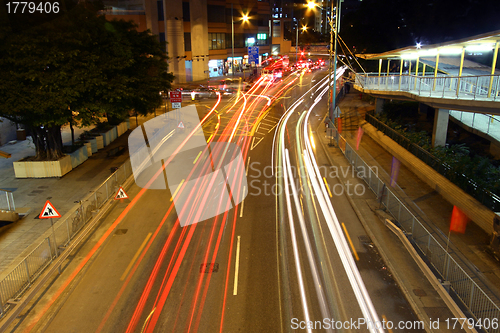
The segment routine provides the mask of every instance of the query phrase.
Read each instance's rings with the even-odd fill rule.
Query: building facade
[[[169,69],[175,75],[177,83],[181,83],[201,80],[231,72],[231,62],[234,61],[234,70],[241,70],[245,64],[249,64],[248,47],[257,46],[260,57],[269,55],[271,51],[272,32],[271,9],[270,1],[244,0],[104,0],[106,8],[103,12],[108,19],[118,19],[133,20],[138,26],[138,30],[143,31],[148,29],[162,41],[166,41]],[[248,16],[248,20],[244,21],[243,16]],[[233,57],[233,39],[234,41],[234,60]]]

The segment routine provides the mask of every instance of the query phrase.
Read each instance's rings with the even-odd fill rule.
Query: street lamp
[[[299,33],[298,24],[297,22],[296,35],[296,63],[298,63],[298,43]],[[301,28],[303,32],[307,31],[307,26],[302,26],[302,28]]]
[[[234,25],[233,8],[233,4],[231,4],[231,12],[232,30],[232,57],[231,64],[232,76],[234,79]],[[243,17],[236,21],[239,21],[248,22],[249,18],[248,15],[244,14]]]
[[[333,0],[330,0],[331,4],[330,15],[330,37],[329,60],[329,88],[328,105],[329,115],[330,119],[333,119],[333,112],[335,108],[336,92],[336,79],[334,79],[332,88],[332,72],[331,68],[332,64],[332,49],[334,50],[333,61],[333,74],[336,78],[337,56],[337,39],[340,22],[340,2],[342,0],[335,0],[336,2],[337,15],[335,15],[335,23],[334,20],[333,13],[334,9]],[[306,4],[311,9],[317,7],[324,10],[324,8],[312,1],[311,1]],[[330,104],[330,96],[332,96],[332,101]],[[333,33],[335,33],[335,38],[333,38]]]

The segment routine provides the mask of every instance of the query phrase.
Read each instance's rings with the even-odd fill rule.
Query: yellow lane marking
[[[173,200],[175,197],[180,188],[185,180],[186,179],[182,179],[181,183],[179,184],[171,198],[170,201],[174,201]]]
[[[240,248],[240,237],[242,236],[237,236],[237,246],[235,262],[235,274],[233,291],[233,295],[237,295],[238,280],[239,272],[239,266]]]
[[[213,132],[207,141],[207,143],[210,141],[214,134]]]
[[[270,109],[268,108],[265,113],[258,117],[252,128],[251,133],[250,131],[250,136],[253,136],[256,130],[257,125],[258,125],[263,118],[269,113]]]
[[[240,217],[244,216],[243,215],[244,200],[244,198],[241,202]],[[245,192],[246,186],[244,186],[243,189],[243,195]]]
[[[200,156],[202,152],[203,151],[200,151],[197,156],[193,162],[193,164],[195,164]]]
[[[332,194],[329,188],[329,186],[325,178],[326,177],[323,177],[324,183],[328,191],[330,197],[332,197]]]
[[[355,257],[357,261],[359,261],[359,257],[354,247],[351,239],[348,233],[344,223],[342,223],[342,226],[346,235],[347,238],[352,250]]]
[[[386,316],[384,315],[382,315],[383,320],[386,322],[388,322],[388,320]],[[390,333],[393,333],[392,329],[391,329],[387,327],[387,331]]]
[[[152,235],[152,234],[150,231],[143,242],[139,248],[130,262],[126,269],[122,275],[120,279],[120,281],[123,281],[125,279],[136,260],[139,255],[143,249],[149,239]]]

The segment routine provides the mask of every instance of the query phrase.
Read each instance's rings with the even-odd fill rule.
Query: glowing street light
[[[233,15],[233,4],[231,4],[231,11],[232,31],[232,51],[231,68],[233,79],[234,77],[234,23],[235,21]],[[241,18],[236,21],[243,21],[243,23],[248,22],[249,20],[249,16],[246,14],[244,14]]]
[[[333,15],[334,7],[334,0],[330,0],[331,4],[330,15],[330,37],[329,60],[329,84],[330,92],[327,100],[328,104],[329,115],[330,119],[333,119],[333,112],[335,108],[336,90],[336,85],[337,45],[337,36],[340,26],[340,2],[343,0],[336,0],[336,9],[337,15],[335,15],[335,23]],[[307,4],[307,7],[313,10],[317,7],[323,10],[326,9],[313,1],[309,1]],[[334,52],[333,59],[333,71],[335,78],[333,81],[333,88],[332,85],[332,68],[331,70],[332,62],[332,48]],[[330,104],[330,96],[332,96],[332,101]],[[332,36],[335,32],[335,38]]]
[[[297,22],[296,35],[296,62],[298,62],[298,45],[299,33],[298,24]],[[307,31],[308,27],[304,25],[301,29],[303,32]],[[301,52],[301,56],[302,55],[305,53]]]

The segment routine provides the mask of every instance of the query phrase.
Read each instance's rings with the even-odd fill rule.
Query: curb
[[[417,316],[419,320],[425,323],[424,327],[426,332],[430,333],[435,332],[430,328],[428,316],[422,312],[411,295],[411,293],[404,284],[402,279],[389,258],[382,248],[371,229],[354,202],[352,198],[347,194],[346,197],[365,230],[377,248],[381,256],[393,275],[393,276],[404,296]],[[322,139],[319,139],[321,145],[330,164],[334,165],[333,161]],[[322,133],[317,130],[323,125],[326,114],[322,120],[315,133]],[[342,179],[338,177],[339,181],[345,189],[345,185]]]

